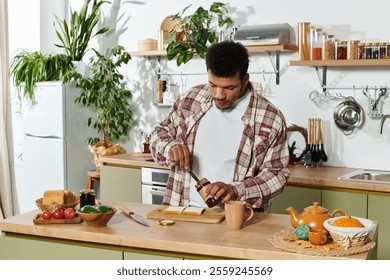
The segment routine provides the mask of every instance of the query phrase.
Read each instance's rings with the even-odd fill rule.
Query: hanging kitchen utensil
[[[310,120],[311,135],[312,145],[311,154],[311,158],[313,162],[318,162],[319,160],[319,155],[316,149],[316,132],[315,121],[313,118],[311,119]]]
[[[364,112],[362,107],[357,103],[353,97],[348,97],[345,101],[341,102],[336,108],[333,115],[336,126],[346,135],[352,134],[354,129],[359,128],[363,125],[364,121]]]
[[[317,119],[318,125],[317,124],[318,130],[318,142],[320,147],[319,152],[319,156],[322,161],[326,162],[328,158],[327,155],[324,150],[323,143],[323,139],[322,130],[321,125],[322,127],[322,121],[321,119]]]

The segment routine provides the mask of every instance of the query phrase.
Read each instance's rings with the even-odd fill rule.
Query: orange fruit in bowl
[[[364,227],[362,223],[357,219],[348,215],[341,217],[333,221],[332,225],[334,226],[343,227]]]

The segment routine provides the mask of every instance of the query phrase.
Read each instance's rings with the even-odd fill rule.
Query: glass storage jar
[[[380,59],[384,59],[386,56],[387,48],[386,43],[383,42],[379,44],[379,57]]]
[[[365,59],[365,43],[361,42],[358,45],[358,58],[361,59]]]
[[[328,35],[323,36],[322,58],[324,60],[334,60],[335,58],[335,39],[334,35],[326,34]]]
[[[347,59],[349,60],[353,60],[358,59],[358,52],[359,50],[358,45],[360,41],[356,40],[352,40],[347,42]]]
[[[310,60],[310,22],[299,22],[298,25],[298,36],[299,60]]]
[[[335,44],[335,54],[336,60],[343,60],[347,59],[347,42],[345,41],[336,41]]]
[[[372,59],[379,59],[379,43],[372,43]]]
[[[366,43],[365,46],[365,56],[364,54],[365,59],[372,59],[372,43]]]
[[[310,28],[310,59],[313,60],[321,60],[322,58],[322,29],[320,28],[316,28],[312,27],[314,28]]]
[[[387,42],[386,45],[386,57],[389,57],[390,59],[390,42]]]

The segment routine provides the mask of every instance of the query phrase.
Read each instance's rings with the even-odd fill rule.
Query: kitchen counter
[[[337,179],[340,176],[360,169],[356,168],[336,167],[324,166],[316,168],[307,168],[303,166],[290,166],[290,177],[287,184],[289,185],[315,188],[330,189],[334,188],[337,189],[345,189],[369,192],[375,192],[390,193],[390,184],[357,182],[347,181],[341,181]],[[122,154],[114,156],[104,157],[100,158],[103,164],[128,166],[147,167],[168,169],[170,168],[154,163],[151,157],[142,157],[142,153],[132,153],[128,154]]]
[[[228,230],[225,221],[217,224],[209,224],[186,222],[177,222],[172,226],[160,226],[157,220],[148,220],[152,227],[144,227],[118,211],[105,228],[90,228],[85,223],[77,224],[63,224],[33,225],[33,218],[40,211],[37,210],[6,219],[0,222],[0,229],[5,236],[0,238],[9,237],[39,240],[47,242],[64,242],[70,244],[74,242],[81,246],[100,247],[127,252],[135,251],[153,255],[173,256],[178,258],[201,259],[265,259],[269,260],[304,259],[366,259],[369,254],[364,253],[343,257],[327,257],[293,253],[273,247],[268,241],[269,235],[291,228],[290,215],[256,213],[249,223],[242,230]],[[144,217],[159,206],[133,203],[103,202],[116,208],[121,204]],[[27,249],[22,248],[21,253]]]

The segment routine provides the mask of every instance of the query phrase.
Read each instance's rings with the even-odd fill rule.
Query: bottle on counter
[[[197,182],[196,186],[195,186],[198,192],[209,208],[211,208],[215,206],[219,203],[221,202],[222,198],[219,198],[217,201],[214,197],[205,194],[205,187],[210,183],[206,178],[202,178]]]
[[[310,59],[313,60],[322,60],[322,29],[320,28],[316,28],[312,27],[314,28],[310,28],[310,55],[311,53]]]
[[[304,60],[310,60],[310,22],[299,22],[298,25],[298,44],[299,52],[298,59],[303,61]]]

